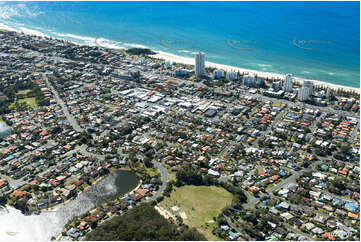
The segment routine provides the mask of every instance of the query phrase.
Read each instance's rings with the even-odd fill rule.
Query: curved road
[[[162,179],[162,183],[160,187],[156,192],[148,201],[152,201],[158,199],[156,198],[160,197],[166,187],[168,180],[169,176],[171,176],[174,174],[170,175],[168,174],[166,170],[162,165],[162,164],[156,161],[153,161],[153,164],[159,169]]]
[[[92,156],[98,158],[98,159],[103,161],[105,159],[105,155],[102,155],[89,152],[85,149],[87,149],[87,145],[81,145],[79,149],[80,153],[81,153],[86,156]]]

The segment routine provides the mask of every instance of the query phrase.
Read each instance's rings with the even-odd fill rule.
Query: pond
[[[65,204],[61,204],[51,211],[42,211],[40,215],[25,215],[15,208],[7,206],[4,208],[0,209],[0,241],[49,241],[51,237],[59,234],[62,230],[65,224],[77,216],[81,215],[92,209],[95,205],[123,194],[135,188],[139,182],[139,179],[132,172],[119,170],[112,173],[90,188],[82,193],[75,199]]]

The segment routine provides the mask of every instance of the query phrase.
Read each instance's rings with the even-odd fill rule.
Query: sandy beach
[[[237,67],[210,62],[206,61],[205,63],[206,67],[210,67],[224,70],[225,71],[233,71],[242,73],[246,73],[259,76],[266,78],[276,79],[280,79],[284,80],[286,75],[281,74],[266,72],[259,71],[253,70]],[[170,61],[178,63],[181,63],[190,65],[194,65],[195,62],[193,58],[184,57],[175,55],[170,53],[159,51],[154,51],[158,54],[151,56],[153,57]],[[294,80],[299,83],[301,83],[305,80],[309,80],[313,81],[316,86],[325,86],[335,90],[339,89],[339,88],[350,91],[354,91],[360,94],[360,89],[358,88],[349,87],[320,81],[316,80],[307,79],[296,77],[294,77]]]

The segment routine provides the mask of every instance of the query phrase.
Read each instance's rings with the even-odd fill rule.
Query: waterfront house
[[[82,234],[79,230],[75,228],[72,228],[66,232],[67,235],[75,239],[79,238]]]

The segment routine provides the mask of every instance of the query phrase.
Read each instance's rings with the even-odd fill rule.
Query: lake
[[[8,206],[5,208],[0,209],[0,241],[49,241],[51,237],[59,234],[62,230],[65,224],[77,216],[81,215],[92,209],[96,205],[105,201],[126,193],[136,187],[139,182],[139,179],[132,172],[119,170],[110,174],[92,187],[82,193],[75,199],[66,204],[59,205],[52,211],[44,211],[39,215],[32,215],[26,216],[16,209]]]

